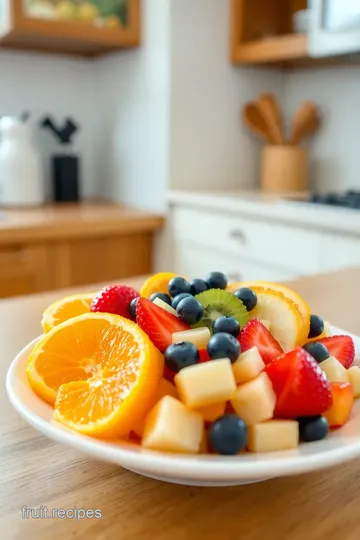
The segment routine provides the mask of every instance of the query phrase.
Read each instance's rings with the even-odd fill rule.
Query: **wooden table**
[[[1,346],[0,377],[2,381],[0,399],[0,538],[4,540],[64,540],[82,538],[89,540],[186,540],[273,540],[360,540],[359,504],[360,460],[339,467],[297,477],[272,480],[264,483],[232,488],[207,488],[185,487],[162,483],[136,475],[113,465],[95,462],[45,438],[19,418],[8,402],[4,388],[6,371],[15,354],[40,332],[40,315],[45,306],[58,295],[51,294],[8,300],[0,302]],[[293,285],[311,304],[314,312],[355,333],[360,333],[360,310],[356,304],[360,279],[360,268],[327,275],[301,279]],[[35,519],[23,520],[21,508],[25,506],[35,509],[45,504],[49,508],[64,508],[101,509],[103,519],[85,519],[79,522],[72,519],[43,520]],[[136,280],[128,281],[138,286]]]

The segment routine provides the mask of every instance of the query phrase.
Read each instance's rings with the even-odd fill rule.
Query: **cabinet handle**
[[[243,277],[241,273],[237,272],[232,272],[234,273],[228,273],[228,279],[229,283],[233,283],[243,281]]]
[[[246,244],[246,237],[244,233],[240,230],[233,230],[231,231],[230,232],[230,237],[242,243],[242,244]]]

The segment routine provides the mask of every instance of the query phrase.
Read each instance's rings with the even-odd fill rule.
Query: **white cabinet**
[[[189,278],[198,277],[205,277],[208,272],[215,271],[220,271],[226,274],[231,282],[251,280],[286,281],[296,277],[296,273],[264,264],[251,262],[240,256],[235,254],[205,246],[199,244],[191,241],[178,239],[175,243],[173,251],[174,262],[173,267],[176,271]]]
[[[335,270],[352,266],[360,265],[360,237],[352,236],[347,236],[343,234],[325,233],[323,236],[320,249],[321,255],[321,271],[328,271]]]
[[[291,223],[284,221],[277,217],[265,218],[259,214],[250,215],[241,211],[227,212],[223,210],[211,210],[207,208],[179,202],[171,206],[167,232],[169,236],[168,249],[164,250],[171,260],[163,263],[162,268],[170,268],[189,277],[201,277],[212,271],[224,271],[232,281],[251,280],[286,281],[302,276],[330,271],[360,264],[360,236],[352,235],[340,231],[335,233],[325,228]]]

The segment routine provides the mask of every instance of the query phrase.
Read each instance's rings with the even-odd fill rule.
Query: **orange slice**
[[[270,290],[257,290],[258,303],[256,307],[250,314],[252,318],[257,318],[264,320],[270,321],[271,327],[271,333],[280,344],[285,352],[291,350],[297,345],[303,343],[303,324],[302,319],[296,306],[292,301],[284,296],[281,292]]]
[[[94,436],[114,436],[126,434],[142,419],[149,409],[163,373],[163,358],[144,332],[134,323],[117,315],[102,313],[88,313],[67,321],[51,330],[39,341],[28,360],[27,377],[34,391],[42,398],[52,404],[55,402],[54,419],[79,432]]]
[[[71,318],[90,312],[90,308],[92,300],[96,293],[87,293],[83,294],[78,294],[65,297],[53,303],[44,311],[41,322],[43,330],[46,333],[56,326]]]
[[[153,293],[160,292],[168,294],[168,284],[171,279],[178,275],[170,272],[162,272],[153,275],[144,283],[140,290],[140,296],[147,298],[149,298]]]
[[[249,281],[245,282],[240,282],[229,285],[228,289],[230,292],[234,292],[242,287],[249,287],[255,292],[267,290],[279,292],[294,303],[301,317],[303,326],[302,333],[302,338],[303,342],[307,339],[310,326],[310,317],[311,313],[309,305],[306,302],[300,295],[293,290],[279,283],[275,283],[263,281]]]

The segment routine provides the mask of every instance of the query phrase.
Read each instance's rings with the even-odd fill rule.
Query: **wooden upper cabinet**
[[[306,34],[301,34],[293,32],[293,13],[301,9],[307,9],[307,0],[232,0],[231,21],[231,62],[242,64],[255,64],[276,63],[304,59],[308,58],[308,42]]]
[[[91,56],[95,56],[107,52],[123,48],[134,47],[140,44],[140,18],[141,0],[3,0],[0,4],[0,46],[17,49],[34,50]]]

